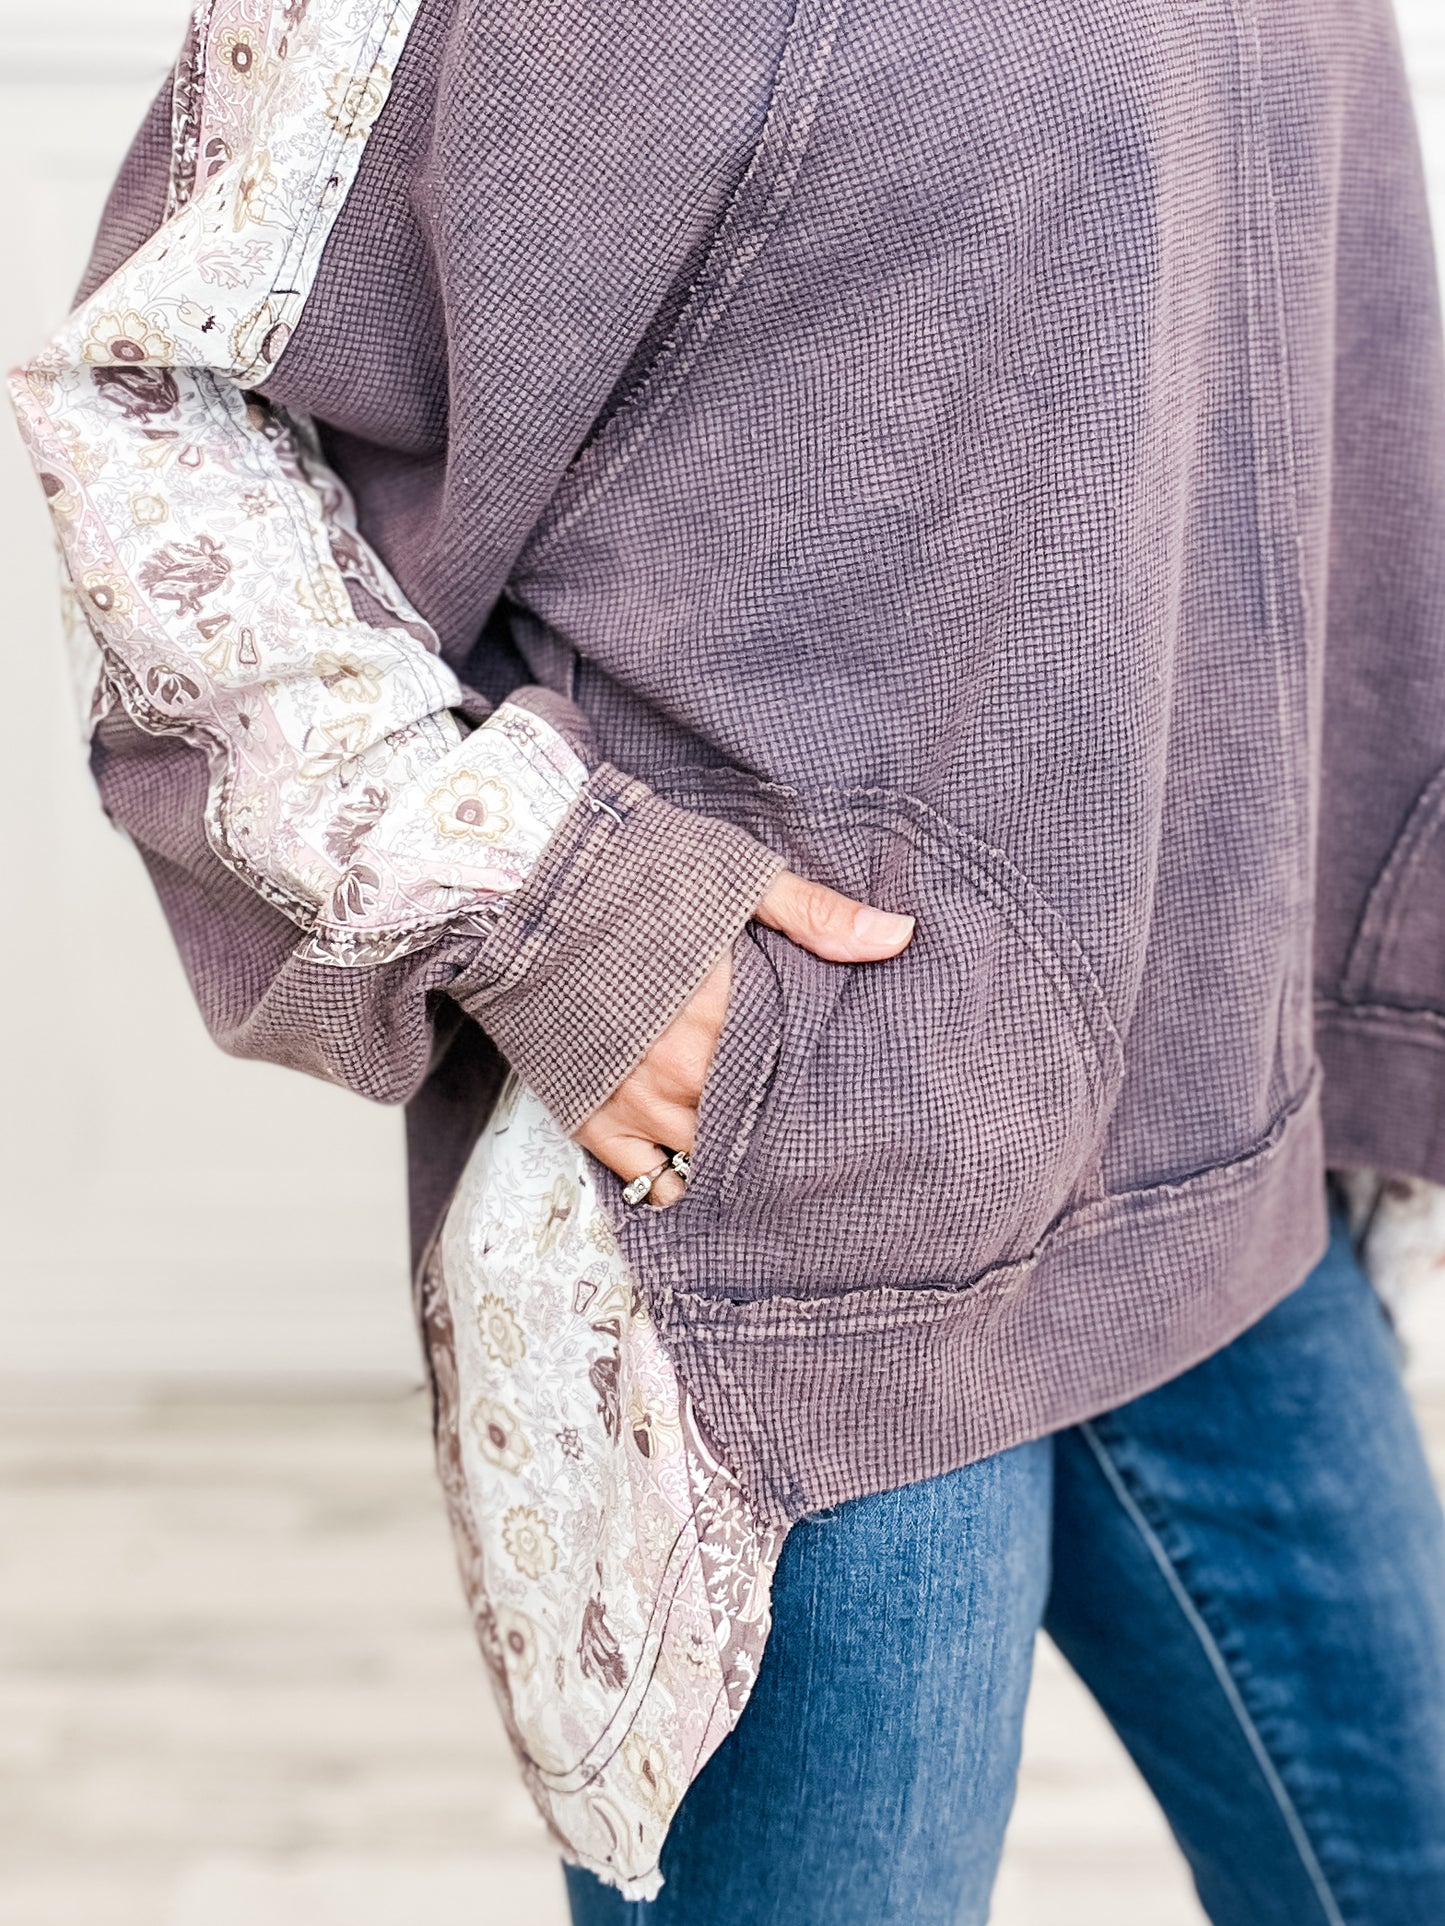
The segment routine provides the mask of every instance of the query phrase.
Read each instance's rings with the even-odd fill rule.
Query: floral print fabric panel
[[[290,33],[305,13],[306,0],[291,0],[277,7],[272,0],[202,0],[192,17],[174,77],[172,96],[172,161],[168,211],[172,213],[249,145],[258,96],[264,97],[276,75],[276,63],[290,52]]]
[[[659,1890],[658,1856],[668,1825],[689,1783],[737,1720],[754,1682],[767,1634],[771,1582],[784,1532],[759,1524],[737,1482],[710,1451],[619,1254],[580,1150],[563,1136],[536,1098],[513,1078],[472,1156],[422,1284],[421,1315],[437,1393],[438,1454],[469,1601],[510,1733],[535,1802],[568,1855],[636,1899]]]
[[[1362,1169],[1338,1173],[1347,1196],[1352,1227],[1368,1274],[1387,1305],[1395,1308],[1413,1291],[1428,1282],[1445,1283],[1445,1188],[1422,1180]]]
[[[507,705],[471,734],[456,716],[464,695],[425,624],[360,536],[346,491],[322,460],[312,430],[246,392],[285,348],[369,132],[384,103],[417,0],[379,7],[338,0],[280,7],[257,0],[224,0],[199,12],[177,74],[171,216],[11,382],[22,427],[43,480],[77,604],[101,650],[95,713],[117,698],[143,729],[179,733],[207,749],[212,772],[207,831],[220,857],[307,932],[303,954],[340,964],[380,962],[432,941],[444,927],[484,930],[486,913],[529,872],[587,772],[561,736],[533,714]],[[384,627],[357,616],[348,579],[397,624]]]

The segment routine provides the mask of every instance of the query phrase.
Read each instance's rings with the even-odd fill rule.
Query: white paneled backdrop
[[[75,738],[56,624],[46,521],[8,421],[0,424],[0,529],[4,530],[6,692],[0,772],[0,819],[8,926],[0,960],[5,1082],[0,1182],[0,1373],[40,1385],[58,1375],[395,1382],[417,1374],[406,1300],[400,1118],[290,1074],[224,1059],[206,1040],[136,859],[95,810]],[[102,197],[128,139],[179,40],[185,0],[49,0],[45,7],[5,0],[0,8],[0,169],[11,184],[0,206],[0,352],[7,366],[44,338],[74,286]],[[1404,0],[1402,10],[1437,201],[1445,216],[1445,0]],[[1445,1344],[1430,1336],[1445,1312],[1422,1304],[1415,1313],[1428,1369],[1445,1374]]]

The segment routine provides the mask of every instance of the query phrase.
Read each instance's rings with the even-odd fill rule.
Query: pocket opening
[[[1368,896],[1350,952],[1341,992],[1346,1001],[1439,1011],[1445,1006],[1445,770],[1443,766],[1421,792]]]
[[[695,771],[653,784],[683,805],[738,821],[779,850],[796,871],[884,907],[917,911],[920,925],[910,948],[883,963],[828,965],[774,932],[749,928],[743,1017],[727,1022],[700,1118],[697,1190],[645,1227],[645,1252],[688,1290],[740,1298],[828,1296],[869,1284],[961,1287],[999,1263],[1026,1255],[1088,1179],[1122,1074],[1122,1046],[1097,980],[1071,930],[1005,856],[941,821],[915,799],[875,791],[804,798],[729,771]]]

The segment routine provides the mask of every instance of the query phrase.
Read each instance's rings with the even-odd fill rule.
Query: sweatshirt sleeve
[[[208,1024],[225,1049],[294,1065],[385,1101],[405,1101],[426,1077],[440,999],[475,1017],[566,1129],[573,1129],[624,1077],[752,913],[781,860],[738,829],[677,809],[591,754],[585,718],[560,694],[526,686],[492,707],[447,664],[432,626],[372,549],[308,414],[262,396],[312,290],[325,244],[369,143],[385,140],[384,108],[417,6],[314,0],[304,12],[278,4],[260,25],[209,5],[198,12],[171,86],[146,121],[114,191],[80,303],[49,344],[11,377],[17,412],[53,515],[95,774],[108,811],[142,851]]]

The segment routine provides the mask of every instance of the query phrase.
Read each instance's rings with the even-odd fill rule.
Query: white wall
[[[227,1061],[206,1040],[136,857],[98,816],[76,744],[56,625],[48,525],[6,414],[0,426],[0,526],[4,532],[9,695],[0,742],[0,807],[9,916],[0,964],[0,1059],[8,1073],[0,1136],[0,1371],[40,1381],[54,1374],[412,1376],[417,1368],[406,1300],[400,1118],[280,1070]],[[34,347],[64,309],[113,169],[181,37],[181,1],[50,0],[44,9],[7,0],[0,7],[0,176],[12,183],[0,207],[0,354],[6,367]],[[1445,0],[1403,0],[1432,176],[1445,210]],[[1445,1305],[1421,1322],[1441,1327],[1431,1349],[1445,1371]]]
[[[1416,94],[1423,138],[1437,211],[1437,226],[1445,232],[1445,0],[1396,0]]]

